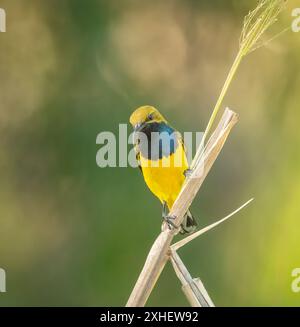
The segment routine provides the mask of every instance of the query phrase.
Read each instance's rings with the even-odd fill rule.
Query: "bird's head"
[[[164,118],[156,108],[146,105],[148,106],[143,106],[138,108],[131,114],[130,118],[130,122],[134,129],[134,130],[138,130],[147,123],[154,122],[166,122],[165,118]]]

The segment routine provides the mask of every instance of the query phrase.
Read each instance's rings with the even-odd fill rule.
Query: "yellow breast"
[[[147,185],[153,194],[159,198],[161,202],[166,202],[170,210],[180,191],[185,179],[184,172],[188,169],[188,165],[185,152],[183,146],[180,145],[172,155],[155,161],[144,158],[140,155],[140,162],[143,173],[144,178]]]

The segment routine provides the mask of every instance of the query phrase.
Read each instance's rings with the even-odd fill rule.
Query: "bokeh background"
[[[120,1],[80,0],[1,0],[0,7],[7,11],[7,32],[0,34],[0,265],[7,273],[7,293],[0,294],[0,305],[46,305],[121,306],[125,304],[144,262],[147,253],[160,228],[161,218],[160,204],[147,189],[138,170],[131,168],[99,168],[96,164],[96,135],[102,131],[118,132],[118,123],[127,123],[130,114],[137,107],[144,104],[156,105],[180,131],[203,131],[237,50],[243,17],[257,2],[236,0],[226,1],[173,0],[155,1],[125,0]],[[255,201],[233,219],[186,246],[180,253],[193,275],[202,279],[217,306],[300,306],[300,295],[291,291],[291,271],[300,265],[300,157],[299,153],[300,85],[299,69],[300,33],[287,32],[245,59],[224,103],[240,114],[240,119],[192,206],[194,215],[198,217],[200,226],[204,226],[224,216],[253,196]],[[188,306],[172,268],[168,264],[147,304],[154,306]],[[291,0],[269,37],[290,26],[292,21],[291,12],[300,2]]]

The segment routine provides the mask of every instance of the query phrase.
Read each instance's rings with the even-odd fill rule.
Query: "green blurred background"
[[[96,135],[103,130],[117,132],[119,123],[126,123],[132,111],[141,104],[153,104],[181,131],[203,131],[237,50],[243,17],[255,6],[256,1],[207,1],[69,0],[1,0],[0,5],[7,13],[7,32],[0,34],[0,265],[7,272],[7,293],[0,293],[0,305],[46,305],[121,306],[125,304],[144,262],[147,253],[160,228],[161,205],[147,189],[138,170],[131,168],[99,168],[96,164]],[[300,295],[291,291],[291,271],[300,265],[300,157],[299,153],[300,85],[299,68],[300,34],[289,31],[245,59],[224,103],[240,114],[240,119],[192,206],[194,214],[204,226],[224,216],[253,196],[255,201],[233,219],[186,246],[180,253],[193,276],[201,278],[217,306],[300,305]],[[179,282],[168,263],[147,305],[185,306],[189,305],[181,291]],[[290,2],[269,37],[292,24],[291,10],[300,4],[296,0]]]

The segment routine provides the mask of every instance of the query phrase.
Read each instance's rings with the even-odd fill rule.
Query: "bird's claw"
[[[193,171],[192,169],[186,169],[183,173],[186,178],[188,178],[192,175]]]
[[[180,227],[178,226],[173,222],[175,221],[177,217],[176,216],[172,216],[166,215],[167,216],[163,217],[164,221],[167,223],[168,227],[171,231],[173,229],[177,229]]]

